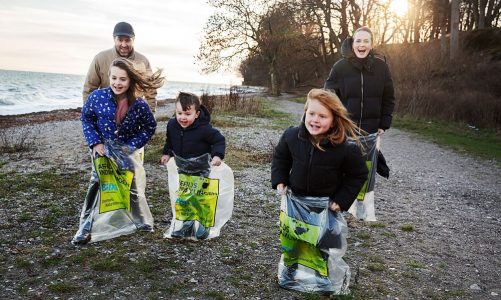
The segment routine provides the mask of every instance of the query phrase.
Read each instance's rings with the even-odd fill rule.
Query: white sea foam
[[[85,76],[62,74],[0,70],[0,115],[13,115],[52,110],[77,108],[82,106],[82,89]],[[226,94],[232,86],[221,84],[211,84],[184,82],[166,82],[163,87],[158,90],[157,99],[174,99],[179,91],[192,92],[199,95],[203,93],[216,94]],[[259,87],[237,86],[238,93],[258,92],[263,89]]]

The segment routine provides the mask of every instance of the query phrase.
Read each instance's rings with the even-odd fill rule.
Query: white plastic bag
[[[221,229],[224,225],[231,217],[233,209],[234,193],[234,178],[231,168],[223,162],[218,166],[210,166],[209,160],[209,156],[204,155],[197,158],[185,160],[179,157],[171,158],[167,164],[169,191],[172,213],[173,217],[169,228],[164,234],[164,238],[185,238],[195,240],[200,240],[213,238],[219,236]],[[180,163],[190,164],[188,172],[177,167],[176,160]]]
[[[152,232],[153,228],[153,218],[146,200],[145,194],[146,178],[145,171],[142,163],[143,149],[139,149],[131,153],[127,153],[124,148],[114,143],[105,143],[105,157],[93,157],[93,168],[91,180],[81,213],[79,229],[73,238],[72,243],[78,245],[100,241],[131,233],[137,230]]]
[[[340,213],[335,213],[328,209],[329,197],[303,197],[294,195],[289,191],[281,198],[280,226],[281,256],[278,268],[278,283],[283,288],[306,292],[310,292],[342,294],[347,294],[351,275],[348,265],[343,261],[342,257],[345,253],[347,248],[346,234],[347,230],[346,222]]]
[[[374,201],[374,191],[376,175],[378,152],[380,148],[380,139],[379,134],[375,133],[367,136],[360,137],[360,140],[364,146],[366,163],[369,172],[368,177],[352,206],[349,208],[348,212],[352,214],[355,218],[366,221],[376,221]]]

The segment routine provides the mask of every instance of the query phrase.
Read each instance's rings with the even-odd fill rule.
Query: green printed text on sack
[[[134,174],[132,171],[125,171],[119,172],[116,163],[107,157],[99,157],[94,160],[95,169],[98,175],[100,187],[100,199],[99,214],[120,209],[126,209],[130,211],[130,189]]]
[[[219,180],[199,176],[195,176],[183,174],[179,174],[179,189],[177,192],[177,197],[175,204],[176,219],[184,221],[189,220],[197,220],[205,227],[213,227],[215,220],[215,214],[219,192]]]

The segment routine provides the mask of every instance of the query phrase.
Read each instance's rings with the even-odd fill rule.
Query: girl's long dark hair
[[[150,90],[160,88],[164,84],[165,78],[162,74],[162,69],[159,69],[155,72],[151,74],[145,70],[141,70],[135,65],[133,61],[125,58],[117,58],[112,62],[111,67],[118,67],[126,72],[130,80],[130,84],[129,88],[126,92],[127,97],[129,106],[131,106],[137,98],[143,95],[148,94]]]

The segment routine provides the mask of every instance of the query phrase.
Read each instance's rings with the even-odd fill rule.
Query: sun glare
[[[407,14],[408,10],[408,1],[406,0],[393,0],[390,5],[390,10],[397,15],[401,17]]]

